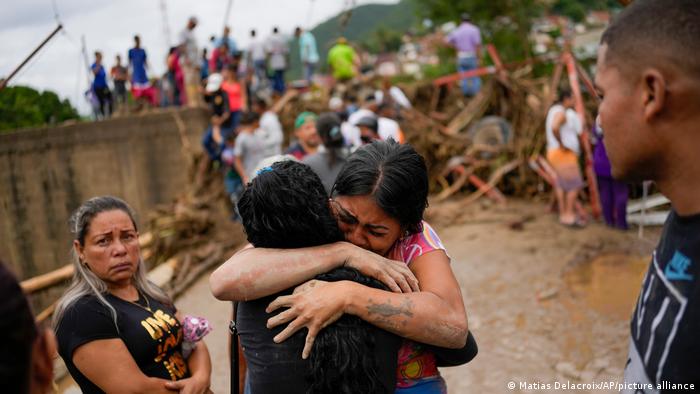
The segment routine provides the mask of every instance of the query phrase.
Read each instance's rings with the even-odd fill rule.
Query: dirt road
[[[552,392],[570,392],[555,388],[556,382],[588,383],[620,380],[626,359],[628,340],[628,322],[657,234],[647,240],[638,240],[635,232],[620,232],[595,223],[582,230],[573,230],[559,226],[554,216],[545,214],[545,206],[516,202],[505,208],[483,209],[477,205],[465,210],[457,203],[443,204],[431,212],[431,216],[452,258],[453,268],[461,285],[469,318],[469,325],[479,345],[479,355],[468,365],[443,370],[451,393]],[[516,383],[516,390],[508,390],[508,382]],[[617,390],[591,390],[591,392],[617,392]],[[546,387],[549,383],[550,389],[538,390],[537,384]]]
[[[595,223],[582,230],[572,230],[558,225],[554,217],[545,213],[544,205],[512,201],[505,207],[486,207],[479,203],[464,207],[457,200],[430,207],[428,218],[440,235],[452,259],[453,268],[461,285],[469,318],[469,325],[479,345],[479,356],[468,365],[443,369],[450,393],[567,392],[555,389],[555,382],[589,383],[620,380],[626,359],[628,322],[656,235],[647,231],[648,240],[638,240],[635,232],[619,232]],[[202,315],[214,323],[215,329],[206,339],[213,361],[212,390],[217,393],[228,393],[227,324],[230,317],[230,303],[216,301],[209,292],[206,274],[177,301],[178,308],[186,313]],[[508,390],[508,382],[516,382],[516,390]],[[537,385],[551,385],[551,389],[537,390]],[[617,392],[613,390],[594,391],[590,392]]]

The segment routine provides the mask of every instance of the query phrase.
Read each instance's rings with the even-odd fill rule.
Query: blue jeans
[[[466,78],[461,81],[462,92],[464,96],[473,96],[477,94],[480,90],[481,85],[481,81],[479,77],[472,77],[470,78]],[[458,59],[458,71],[463,72],[476,69],[478,66],[478,62],[476,57],[463,57]]]
[[[225,141],[228,135],[232,133],[234,129],[230,127],[228,128],[221,127],[222,142],[218,144],[214,141],[213,134],[213,127],[209,126],[205,132],[202,139],[202,145],[205,150],[211,161],[218,161],[223,150],[225,145]]]
[[[272,87],[274,91],[282,95],[285,91],[285,85],[284,74],[285,70],[274,70],[274,73],[272,79]]]
[[[311,84],[313,75],[314,75],[316,69],[317,63],[305,63],[304,66],[304,79],[310,84]]]
[[[436,377],[423,378],[418,381],[415,385],[407,388],[396,388],[395,394],[447,394],[446,384],[444,380],[441,376],[434,376]]]
[[[254,74],[255,74],[257,81],[256,88],[260,87],[264,82],[267,78],[267,68],[266,61],[263,59],[259,60],[255,60],[253,63]]]

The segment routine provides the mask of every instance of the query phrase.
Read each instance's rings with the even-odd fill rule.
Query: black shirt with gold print
[[[177,310],[144,294],[135,302],[126,301],[111,295],[104,296],[117,312],[117,327],[110,311],[94,296],[86,296],[75,302],[66,312],[57,330],[59,353],[63,359],[71,375],[84,393],[102,393],[103,391],[83,375],[72,362],[73,352],[80,346],[94,340],[119,338],[123,341],[138,366],[146,376],[172,380],[178,380],[191,376],[181,352],[183,333],[180,323],[175,316]]]

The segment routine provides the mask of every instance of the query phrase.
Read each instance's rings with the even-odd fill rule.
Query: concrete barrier
[[[70,213],[88,198],[100,195],[113,195],[124,199],[134,208],[144,223],[146,213],[158,204],[170,202],[184,188],[187,178],[187,161],[183,159],[182,142],[175,118],[178,114],[185,126],[187,138],[194,149],[201,150],[199,139],[208,122],[208,112],[202,109],[174,109],[101,121],[23,130],[8,134],[0,134],[0,258],[23,280],[52,270],[67,264],[71,242],[68,224]]]

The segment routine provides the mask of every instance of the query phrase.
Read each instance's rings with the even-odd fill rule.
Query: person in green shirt
[[[357,68],[359,61],[358,57],[354,49],[349,45],[344,37],[339,37],[336,43],[330,50],[328,54],[328,63],[331,67],[335,80],[341,82],[345,82],[352,79],[356,76]]]

